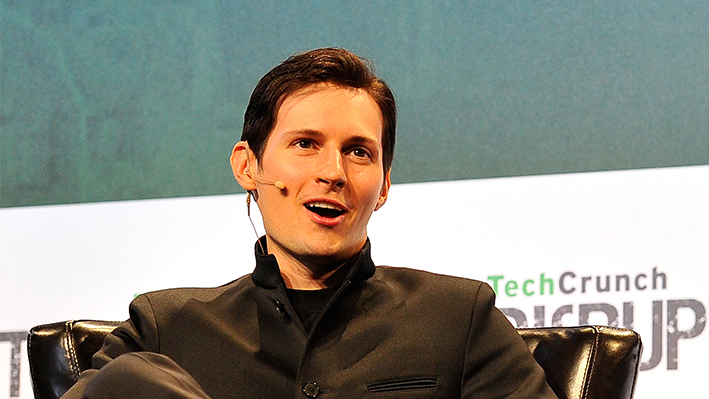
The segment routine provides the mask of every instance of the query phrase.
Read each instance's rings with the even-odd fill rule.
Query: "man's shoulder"
[[[388,278],[411,279],[428,281],[433,283],[448,284],[461,284],[467,286],[478,286],[485,283],[481,281],[473,279],[431,272],[423,270],[403,267],[387,266],[376,266],[375,270],[376,270],[375,274],[382,278]]]
[[[144,299],[151,303],[153,306],[159,304],[170,304],[174,306],[179,306],[188,301],[195,300],[201,302],[207,302],[215,300],[221,296],[235,294],[246,289],[253,286],[250,275],[246,275],[223,285],[215,287],[185,287],[164,289],[149,292],[139,295],[136,300]]]
[[[408,290],[429,292],[433,295],[439,295],[446,292],[451,293],[457,293],[469,296],[476,296],[480,293],[492,294],[492,289],[485,283],[478,280],[436,273],[415,269],[401,267],[385,266],[377,266],[375,270],[374,280],[383,282],[388,285],[396,285]]]

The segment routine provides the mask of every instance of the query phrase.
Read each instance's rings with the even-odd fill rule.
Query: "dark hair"
[[[383,149],[383,165],[385,173],[391,168],[394,154],[396,127],[396,107],[393,93],[383,80],[379,79],[374,73],[368,61],[346,50],[337,48],[322,48],[295,55],[290,57],[263,76],[254,89],[245,113],[241,140],[246,140],[260,162],[261,161],[267,140],[274,126],[279,108],[286,97],[310,85],[321,83],[328,83],[348,88],[362,89],[370,95],[378,105],[383,117],[382,145]]]

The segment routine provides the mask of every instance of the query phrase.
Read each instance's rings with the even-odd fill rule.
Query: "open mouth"
[[[308,210],[322,217],[329,218],[335,218],[345,213],[345,211],[337,206],[327,202],[322,202],[317,202],[309,203],[305,205]]]

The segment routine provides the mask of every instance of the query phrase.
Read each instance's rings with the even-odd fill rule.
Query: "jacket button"
[[[284,314],[285,312],[285,308],[284,304],[277,299],[274,298],[273,301],[277,311],[280,314]]]
[[[309,382],[303,386],[302,390],[305,395],[311,398],[315,398],[320,394],[320,389],[315,383]]]

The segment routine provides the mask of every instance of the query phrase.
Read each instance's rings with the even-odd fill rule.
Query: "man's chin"
[[[316,268],[319,270],[332,270],[338,267],[358,253],[363,247],[366,242],[366,235],[365,238],[354,242],[350,240],[344,240],[339,237],[336,240],[332,237],[318,237],[315,239],[307,239],[296,241],[286,242],[279,244],[270,236],[269,250],[278,246],[292,258],[310,268]]]

